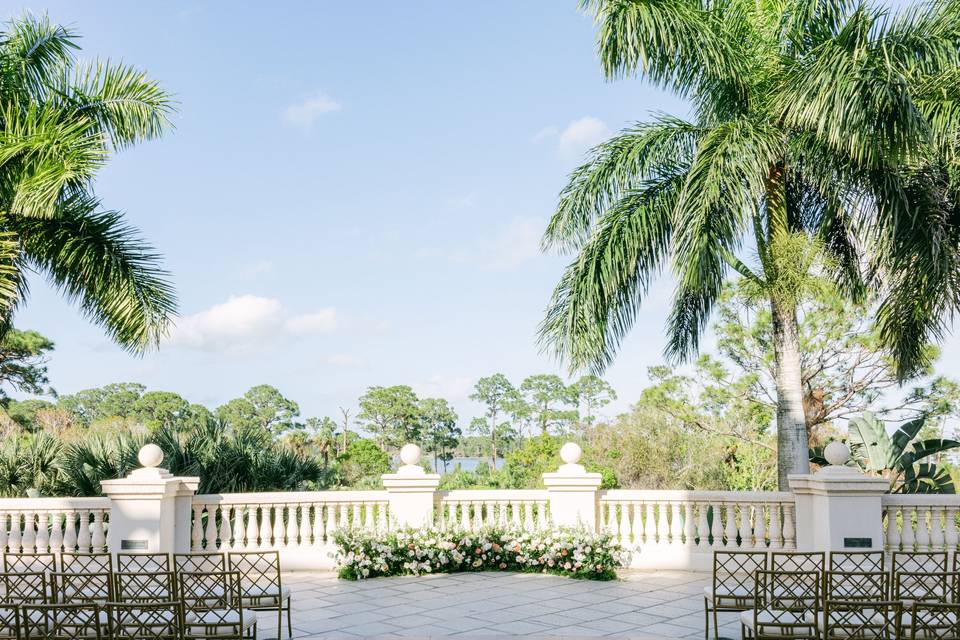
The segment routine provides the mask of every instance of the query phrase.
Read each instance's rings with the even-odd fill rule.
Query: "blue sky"
[[[144,67],[178,97],[181,109],[169,136],[117,155],[96,183],[105,205],[126,211],[130,220],[164,254],[180,296],[182,316],[171,339],[157,352],[135,359],[115,347],[39,280],[28,306],[17,318],[18,327],[38,329],[58,343],[49,371],[60,394],[119,381],[137,381],[214,407],[258,383],[270,383],[300,403],[304,415],[337,415],[337,406],[352,407],[368,385],[410,384],[418,393],[453,400],[465,423],[479,408],[465,398],[477,378],[501,370],[517,383],[527,374],[562,370],[535,346],[535,331],[564,260],[538,253],[538,239],[567,175],[591,144],[656,110],[685,114],[682,102],[639,81],[604,82],[595,57],[593,24],[570,0],[370,3],[296,2],[249,4],[204,3],[54,2],[5,5],[4,15],[44,11],[83,34],[83,58],[108,57]],[[668,282],[656,287],[633,333],[607,377],[622,395],[610,412],[628,407],[646,383],[646,367],[660,362]]]

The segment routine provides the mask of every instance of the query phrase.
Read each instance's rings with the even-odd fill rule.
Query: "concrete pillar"
[[[584,527],[596,532],[598,525],[598,492],[601,482],[601,473],[588,473],[579,462],[583,451],[576,443],[568,442],[561,447],[560,456],[564,463],[559,468],[557,472],[543,474],[543,481],[549,493],[551,518],[553,525],[563,527]]]
[[[875,551],[884,549],[884,537],[882,525],[882,496],[890,489],[887,479],[868,476],[845,465],[849,458],[849,449],[841,442],[832,442],[825,448],[824,455],[830,464],[815,473],[789,476],[790,487],[795,496],[797,549],[803,551]]]
[[[109,549],[114,552],[187,552],[190,548],[191,516],[191,500],[199,484],[199,477],[175,477],[167,470],[159,467],[164,455],[156,444],[148,444],[139,451],[138,458],[143,467],[134,471],[125,478],[101,481],[103,491],[111,499],[110,516],[107,538]]]
[[[435,496],[440,480],[440,474],[428,474],[419,464],[421,453],[420,448],[414,444],[407,444],[401,450],[400,455],[402,464],[396,473],[382,475],[383,484],[388,494],[389,516],[392,522],[399,527],[429,527],[434,525],[434,510]]]

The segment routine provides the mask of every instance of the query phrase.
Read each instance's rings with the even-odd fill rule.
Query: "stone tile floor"
[[[648,639],[704,638],[703,587],[709,583],[708,574],[671,571],[626,571],[618,581],[597,582],[534,574],[482,573],[383,578],[359,582],[340,581],[331,573],[294,572],[284,575],[284,584],[292,588],[294,639],[340,638],[431,638],[448,637],[489,639],[500,636],[525,636],[529,638],[592,638],[596,637]],[[730,638],[741,637],[736,613],[720,613],[720,636]],[[259,612],[259,638],[276,638],[277,624],[274,614]]]

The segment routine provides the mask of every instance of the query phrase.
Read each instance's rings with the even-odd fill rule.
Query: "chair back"
[[[938,572],[943,572],[948,571],[948,552],[908,552],[896,551],[891,554],[891,571],[894,575],[899,572],[905,572],[916,573],[925,571]]]
[[[75,640],[80,637],[86,640],[100,640],[102,636],[100,617],[100,607],[94,603],[64,604],[26,605],[21,608],[26,640]]]
[[[61,554],[61,573],[111,573],[113,570],[112,554],[108,553],[81,553],[65,553]]]
[[[179,591],[179,599],[183,604],[185,613],[198,612],[214,609],[222,609],[239,608],[240,598],[240,582],[239,575],[233,572],[221,571],[223,572],[182,572],[178,574],[177,584]]]
[[[778,638],[811,639],[818,637],[817,622],[821,598],[822,575],[821,571],[770,571],[757,571],[755,575],[756,587],[753,610],[755,637],[760,638],[774,637]]]
[[[57,571],[57,555],[53,553],[5,553],[3,556],[3,569],[5,572],[24,573],[30,573],[43,572],[48,575]]]
[[[5,640],[21,640],[21,624],[20,607],[14,604],[0,605],[0,639]]]
[[[822,631],[824,640],[859,638],[868,638],[878,640],[900,640],[901,603],[896,601],[873,601],[867,607],[863,601],[838,601],[827,599],[824,606],[823,627]]]
[[[168,572],[172,571],[172,567],[170,554],[166,553],[117,553],[117,561],[116,570],[119,572],[131,573],[136,572]]]
[[[115,600],[113,588],[114,584],[112,572],[100,572],[68,573],[60,572],[52,574],[54,600],[59,603],[104,603]]]
[[[45,604],[49,602],[53,591],[48,582],[48,575],[43,572],[5,572],[0,575],[0,587],[3,591],[0,597],[3,603],[16,605],[31,604]]]
[[[829,555],[828,571],[876,572],[880,572],[884,571],[884,562],[885,554],[881,551],[867,551],[859,552],[837,551],[831,551]]]
[[[106,607],[109,633],[109,637],[127,640],[179,640],[182,636],[183,611],[181,603],[175,601],[146,603],[142,602],[108,603]]]
[[[856,601],[887,600],[889,591],[889,574],[881,571],[827,571],[825,577],[824,598],[838,601]]]
[[[117,602],[126,603],[160,603],[169,602],[177,599],[176,579],[173,571],[156,571],[154,572],[118,572],[114,574],[114,596]]]
[[[228,568],[239,575],[241,598],[245,606],[272,606],[279,602],[282,594],[281,575],[278,551],[266,551],[262,552],[228,552]]]
[[[213,572],[223,572],[227,570],[226,559],[224,553],[214,552],[199,552],[195,553],[188,553],[174,554],[174,564],[175,570],[178,574],[182,572],[194,573]]]
[[[825,569],[826,554],[823,552],[788,552],[780,551],[770,553],[770,569],[773,571],[796,572],[802,572],[817,571],[822,573]]]
[[[753,601],[755,590],[755,576],[758,571],[766,571],[768,556],[766,552],[714,551],[713,557],[712,582],[713,601],[714,607],[748,608]]]
[[[939,640],[960,640],[960,604],[933,603],[927,602],[916,602],[912,604],[910,617],[911,625],[909,638],[911,640],[935,638]]]
[[[958,594],[958,584],[960,584],[960,572],[946,571],[899,571],[893,573],[891,584],[892,592],[892,599],[908,602],[948,603],[955,602]]]

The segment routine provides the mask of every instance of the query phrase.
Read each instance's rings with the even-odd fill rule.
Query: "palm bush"
[[[952,494],[956,491],[949,471],[936,461],[930,461],[931,457],[960,447],[960,442],[951,439],[935,438],[923,438],[921,433],[926,424],[926,418],[922,417],[903,423],[891,436],[887,430],[887,425],[870,412],[862,416],[851,418],[848,423],[848,443],[851,453],[851,463],[865,473],[878,474],[890,480],[890,493],[927,493]],[[823,465],[827,465],[820,448],[811,451],[811,461]]]

